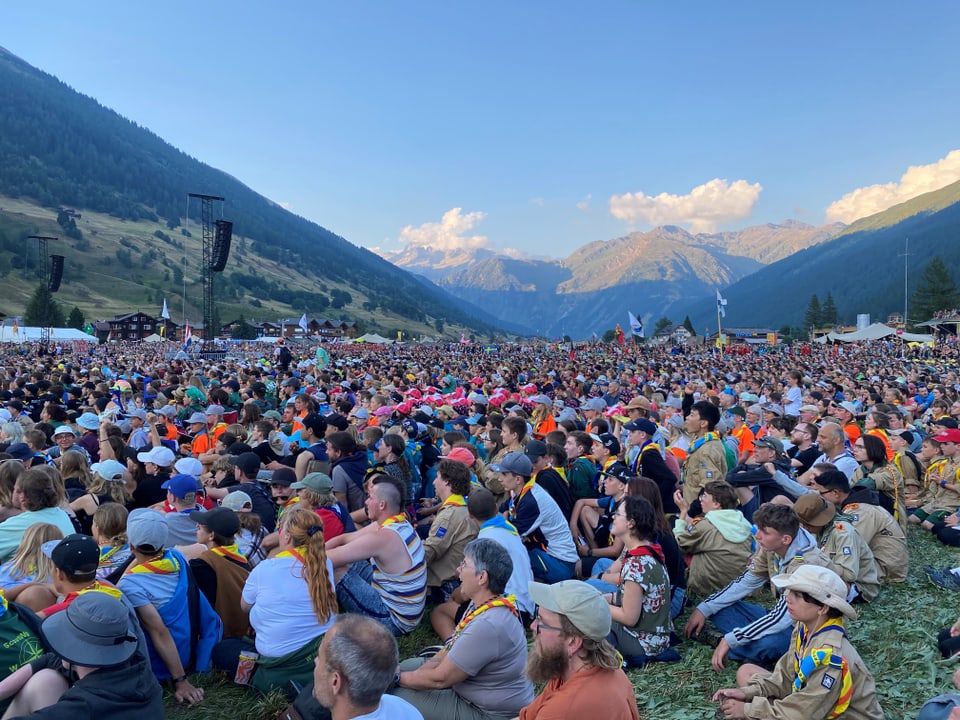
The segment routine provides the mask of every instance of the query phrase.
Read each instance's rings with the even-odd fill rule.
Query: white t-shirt
[[[497,527],[487,527],[480,530],[478,537],[490,539],[496,542],[506,549],[513,563],[513,572],[505,587],[505,593],[517,597],[517,608],[532,616],[535,611],[535,605],[529,593],[529,583],[533,581],[533,575],[528,553],[519,536],[503,528]]]
[[[799,417],[799,410],[802,405],[802,390],[798,387],[791,387],[786,390],[785,394],[784,413],[795,417]]]
[[[253,606],[250,612],[250,624],[256,631],[256,649],[259,654],[269,657],[278,657],[297,650],[313,639],[325,633],[334,622],[336,616],[331,616],[326,623],[321,625],[318,620],[312,604],[300,561],[290,556],[273,558],[260,562],[250,573],[243,588],[242,599]],[[333,592],[333,565],[327,559],[327,570]]]
[[[382,696],[380,705],[376,710],[370,713],[354,717],[353,720],[424,720],[420,711],[407,701],[395,696],[386,694]]]

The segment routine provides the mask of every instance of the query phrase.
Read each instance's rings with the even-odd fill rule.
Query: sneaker
[[[960,579],[948,569],[942,570],[931,569],[928,573],[930,580],[939,587],[954,591],[960,591]]]

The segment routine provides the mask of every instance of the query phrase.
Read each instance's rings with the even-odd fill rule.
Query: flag
[[[163,305],[161,314],[161,318],[169,321],[170,317],[167,305],[166,299],[163,300]]]
[[[159,334],[162,339],[165,335],[165,325],[161,325],[159,328]]]
[[[628,311],[629,321],[633,335],[643,338],[645,337],[642,321],[636,317],[633,313]]]
[[[402,331],[398,330],[397,333],[397,340],[398,342],[402,341]]]
[[[305,313],[301,315],[298,325],[302,329],[304,333],[308,333],[308,325]]]
[[[725,308],[727,304],[727,300],[722,297],[718,289],[716,291],[717,307],[718,313],[721,317],[725,317]]]
[[[184,335],[184,349],[188,349],[192,343],[192,332],[188,322],[185,326]]]
[[[466,337],[464,333],[461,333],[460,343],[466,345],[470,342]]]
[[[16,319],[14,319],[13,325],[13,329],[12,331],[14,335],[18,335],[19,332],[18,323]]]
[[[574,361],[576,356],[575,349],[571,347],[570,351],[569,352],[569,357],[570,361]]]
[[[621,327],[618,323],[615,328],[615,332],[616,342],[620,345],[625,345],[625,336]]]

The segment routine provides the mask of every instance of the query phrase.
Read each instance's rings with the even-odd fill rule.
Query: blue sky
[[[955,2],[741,3],[565,2],[447,2],[279,3],[170,0],[164,3],[5,3],[0,45],[152,131],[194,157],[234,175],[257,191],[362,246],[397,250],[403,242],[428,242],[449,247],[473,243],[561,258],[586,243],[665,223],[701,230],[730,229],[794,217],[817,225],[828,217],[849,219],[960,178],[960,103],[958,88],[960,5]]]

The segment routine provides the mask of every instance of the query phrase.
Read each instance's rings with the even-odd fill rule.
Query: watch
[[[401,677],[401,672],[398,671],[394,676],[394,684],[395,686],[399,686]]]

